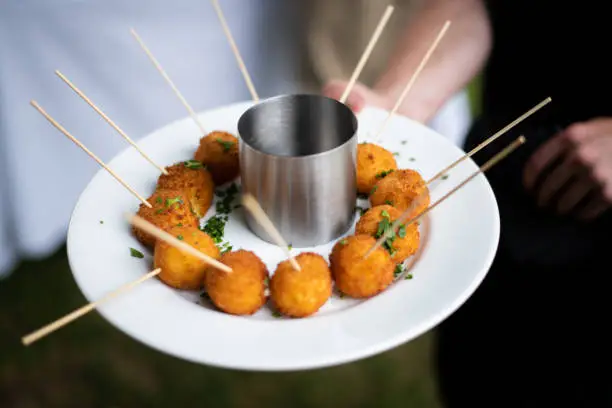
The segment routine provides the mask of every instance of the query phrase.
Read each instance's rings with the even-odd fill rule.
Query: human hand
[[[390,98],[381,92],[378,92],[358,82],[356,82],[351,92],[348,96],[346,103],[355,113],[359,113],[366,106],[372,106],[386,110],[391,110],[393,103]],[[348,83],[347,81],[333,80],[325,84],[322,91],[323,95],[334,99],[339,100],[344,92]]]
[[[593,220],[612,207],[612,117],[605,117],[574,124],[560,132],[540,147],[531,157],[524,168],[523,183],[526,189],[536,195],[537,203],[542,207],[554,207],[558,214],[573,214],[578,218],[584,220]],[[552,168],[539,187],[536,188],[536,183],[547,168]],[[577,207],[584,199],[588,200],[578,211]],[[555,202],[551,202],[554,196],[558,196]]]

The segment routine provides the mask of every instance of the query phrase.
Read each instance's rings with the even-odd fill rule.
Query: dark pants
[[[609,333],[612,320],[612,287],[610,283],[612,251],[608,249],[574,262],[563,262],[557,265],[541,264],[534,260],[518,260],[507,248],[517,248],[517,241],[510,245],[504,240],[522,240],[519,244],[529,246],[531,237],[504,233],[504,221],[498,253],[486,279],[467,302],[438,328],[438,352],[437,361],[440,392],[446,408],[469,407],[612,407],[612,337]],[[607,242],[612,245],[612,229]],[[506,216],[500,205],[501,218]]]

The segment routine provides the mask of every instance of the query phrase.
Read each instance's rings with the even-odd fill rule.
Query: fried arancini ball
[[[266,286],[266,280],[269,276],[267,268],[260,258],[251,251],[239,250],[231,252],[225,252],[219,261],[233,269],[230,274],[210,266],[206,275],[206,290],[211,300],[216,307],[225,312],[236,315],[251,315],[261,308],[266,302],[265,290]]]
[[[209,170],[216,185],[221,185],[233,180],[238,176],[240,171],[239,160],[238,139],[230,133],[219,131],[214,131],[201,138],[199,146],[194,156],[195,160],[202,162]]]
[[[355,235],[370,235],[377,239],[381,237],[384,232],[385,227],[389,228],[402,214],[399,210],[389,205],[374,206],[362,216],[356,224],[355,231]],[[420,244],[420,235],[417,222],[414,222],[406,226],[400,226],[393,239],[389,239],[387,244],[382,246],[390,253],[392,259],[395,263],[399,263],[416,253]]]
[[[370,235],[355,235],[343,239],[337,242],[332,253],[336,252],[331,270],[338,290],[348,296],[355,298],[366,298],[371,297],[381,292],[391,284],[394,278],[395,263],[389,254],[381,245],[364,260],[364,256],[377,241]]]
[[[301,272],[295,269],[288,259],[279,264],[270,282],[270,295],[276,309],[284,315],[292,317],[305,317],[316,313],[328,300],[332,292],[332,282],[331,272],[327,262],[321,255],[309,251],[298,255],[295,259],[301,268]]]
[[[166,168],[168,175],[161,174],[156,185],[158,189],[166,189],[183,190],[187,195],[192,208],[198,218],[204,217],[212,203],[215,186],[211,174],[200,162],[194,160],[192,161],[182,162],[176,163]]]
[[[357,152],[357,189],[360,194],[369,194],[378,180],[384,177],[389,173],[397,169],[397,164],[395,158],[391,152],[378,145],[370,143],[362,143],[358,145]]]
[[[140,205],[137,215],[161,229],[166,230],[175,226],[198,227],[199,221],[192,209],[185,192],[181,190],[158,189],[146,200],[152,205],[152,209],[143,204]],[[132,229],[137,239],[146,246],[151,247],[155,245],[156,238],[134,226]]]
[[[202,288],[205,282],[205,276],[210,265],[200,259],[177,248],[161,240],[157,240],[154,251],[154,269],[161,268],[161,272],[158,276],[167,285],[177,289],[190,290],[196,290]],[[220,251],[210,236],[197,228],[192,226],[171,227],[167,232],[184,242],[214,259],[219,259],[220,255]]]
[[[409,215],[409,219],[417,215],[428,207],[430,203],[429,191],[425,181],[417,171],[408,169],[400,169],[389,174],[375,184],[373,193],[369,197],[370,203],[372,207],[387,204],[392,206],[403,212],[409,208],[413,201],[424,191],[424,195],[413,212]]]

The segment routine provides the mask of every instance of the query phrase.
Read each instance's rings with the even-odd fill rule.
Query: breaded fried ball
[[[362,259],[376,241],[371,235],[355,235],[343,239],[337,242],[332,252],[336,252],[331,270],[338,290],[348,296],[355,298],[366,298],[371,297],[381,292],[391,284],[394,278],[395,262],[393,262],[388,252],[381,246],[369,255],[367,259]]]
[[[381,179],[391,172],[397,169],[397,164],[395,158],[391,152],[378,145],[370,143],[360,143],[357,149],[357,189],[360,194],[369,194],[372,190],[377,181]]]
[[[408,219],[417,215],[428,207],[430,203],[429,191],[425,181],[417,171],[408,169],[401,169],[393,172],[377,182],[374,187],[374,191],[369,198],[372,207],[388,204],[403,212],[407,210],[415,199],[424,191],[424,196],[420,199],[420,203],[410,215]]]
[[[289,260],[281,262],[273,275],[270,284],[270,296],[277,310],[284,315],[292,317],[305,317],[316,313],[328,300],[332,292],[332,281],[331,272],[327,262],[321,255],[306,251],[295,258],[302,271],[295,270]]]
[[[385,229],[390,230],[392,225],[402,214],[399,210],[389,205],[380,205],[372,208],[363,215],[356,224],[355,235],[370,235],[377,239],[383,235]],[[383,247],[390,253],[392,260],[396,263],[402,262],[417,252],[420,244],[420,235],[417,222],[414,222],[408,225],[401,226],[393,238],[387,240]]]
[[[210,266],[206,276],[206,290],[211,300],[216,307],[225,312],[236,315],[252,315],[265,304],[266,300],[265,292],[267,279],[269,274],[266,266],[252,251],[238,250],[231,252],[226,252],[221,256],[220,261],[234,270],[230,273],[225,272]]]
[[[166,190],[158,189],[146,200],[152,205],[152,209],[143,204],[140,205],[137,215],[161,229],[166,230],[175,226],[198,227],[199,220],[193,212],[190,204],[184,191],[180,190]],[[156,238],[134,226],[132,229],[137,239],[143,244],[149,247],[154,247]]]
[[[207,167],[211,174],[216,185],[221,185],[234,180],[240,173],[239,160],[238,139],[230,133],[219,131],[213,131],[201,139],[199,146],[194,156],[195,160],[202,162]]]
[[[156,241],[154,253],[154,268],[161,268],[162,270],[158,276],[167,285],[177,289],[188,290],[196,290],[202,288],[205,283],[205,276],[210,265],[196,257],[181,250],[161,240]],[[169,228],[168,232],[177,238],[214,259],[219,259],[220,255],[220,251],[210,236],[194,226]]]
[[[176,163],[166,168],[168,175],[161,174],[156,185],[158,189],[166,189],[183,190],[187,195],[192,208],[198,218],[203,218],[211,205],[213,199],[215,186],[210,172],[199,162],[194,160]]]

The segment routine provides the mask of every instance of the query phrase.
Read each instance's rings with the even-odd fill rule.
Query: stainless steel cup
[[[242,191],[253,195],[284,238],[295,247],[309,247],[325,244],[340,237],[351,227],[354,220],[356,199],[357,119],[349,107],[335,100],[318,95],[295,95],[285,95],[265,100],[246,111],[238,121],[238,130],[240,137],[240,159]],[[274,242],[247,212],[246,217],[249,228],[262,239],[268,242]]]

